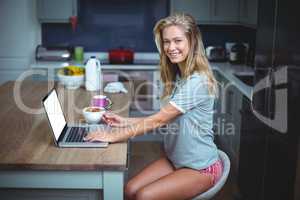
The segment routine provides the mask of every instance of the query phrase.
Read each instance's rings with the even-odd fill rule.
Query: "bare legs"
[[[171,163],[164,157],[152,163],[144,169],[137,175],[128,182],[125,189],[125,194],[128,200],[135,200],[156,200],[154,199],[163,200],[161,199],[167,200],[188,199],[196,195],[209,189],[212,185],[212,177],[209,175],[202,174],[196,170],[185,168],[175,170]]]
[[[125,190],[125,194],[128,200],[134,200],[137,192],[142,188],[147,185],[159,179],[164,176],[168,175],[174,171],[174,169],[170,162],[164,157],[161,158],[153,162],[142,170],[142,171],[130,180],[129,181],[126,186]]]

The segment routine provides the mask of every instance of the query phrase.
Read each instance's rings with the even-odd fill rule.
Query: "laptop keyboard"
[[[84,136],[86,136],[89,130],[88,128],[80,127],[72,127],[69,133],[67,139],[66,137],[66,142],[83,142],[84,140],[83,141]]]
[[[80,127],[70,127],[70,129],[69,134],[68,134],[66,139],[65,142],[84,142],[83,138],[90,132],[104,129],[105,131],[105,126],[101,126],[97,125],[99,126]]]

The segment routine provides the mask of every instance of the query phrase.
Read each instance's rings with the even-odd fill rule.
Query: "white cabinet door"
[[[69,22],[70,20],[69,18],[72,16],[77,16],[77,0],[38,0],[37,3],[38,14],[38,18],[40,22]]]
[[[237,23],[239,18],[239,0],[212,0],[211,15],[211,20],[212,22],[229,23]]]
[[[256,27],[257,23],[257,14],[258,0],[240,0],[240,11],[239,9],[240,17],[240,23],[242,23],[244,25],[248,25],[254,27]]]
[[[233,24],[238,23],[239,17],[239,0],[225,0],[227,1],[221,0],[171,0],[171,13],[178,12],[185,12],[191,14],[196,20],[198,24]]]
[[[191,14],[197,21],[199,23],[205,22],[208,23],[210,22],[210,9],[211,5],[210,5],[212,1],[210,0],[171,0],[171,13],[179,12],[183,12]]]
[[[15,0],[0,0],[0,23],[1,27],[0,40],[0,59],[5,58],[26,57],[30,55],[34,56],[35,47],[37,46],[37,41],[40,40],[40,26],[36,19],[36,7],[35,0],[21,0],[23,1]],[[2,67],[0,64],[0,68]]]
[[[15,80],[22,72],[27,70],[31,62],[33,61],[36,47],[40,42],[40,25],[36,18],[36,0],[0,0],[0,23],[1,27],[0,48],[0,84],[8,80]]]

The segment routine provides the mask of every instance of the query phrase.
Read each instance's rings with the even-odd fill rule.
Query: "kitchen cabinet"
[[[232,163],[232,173],[237,174],[238,172],[239,149],[240,147],[240,134],[241,116],[240,111],[242,107],[242,103],[243,95],[241,91],[229,80],[220,73],[218,71],[214,71],[215,78],[217,79],[219,87],[219,94],[218,98],[215,103],[214,122],[214,130],[216,141],[217,146],[228,154]]]
[[[161,97],[163,93],[164,86],[161,79],[160,74],[160,70],[159,72],[158,70],[153,72],[153,93],[152,106],[153,110],[160,110],[161,106]]]
[[[228,81],[225,77],[220,74],[217,70],[213,70],[213,73],[218,83],[218,97],[215,101],[214,106],[215,120],[213,121],[216,121],[217,115],[222,113],[222,102],[223,96],[222,91],[223,93],[222,87],[224,84],[225,86]]]
[[[183,12],[191,14],[196,19],[198,23],[210,23],[210,14],[211,0],[172,0],[170,1],[171,13],[179,12]]]
[[[58,68],[56,69],[52,69],[38,68],[34,68],[36,69],[31,69],[32,71],[32,77],[31,75],[32,80],[37,81],[58,81],[58,79],[57,75],[56,75],[59,69]]]
[[[133,100],[131,106],[130,105],[131,110],[133,110],[141,112],[145,114],[152,113],[154,109],[155,110],[159,110],[160,109],[159,92],[160,88],[161,88],[158,81],[157,82],[158,75],[157,70],[128,70],[124,69],[119,71],[117,70],[108,70],[102,73],[114,73],[118,75],[118,80],[121,81],[131,81],[133,84]]]
[[[238,12],[239,8],[239,0],[225,0],[227,1],[221,0],[212,0],[211,7],[211,22],[218,23],[236,23],[238,22],[239,14]]]
[[[28,70],[30,64],[34,58],[35,49],[37,45],[40,41],[41,33],[39,24],[36,18],[36,0],[1,0],[0,7],[0,22],[1,26],[0,49],[0,84],[1,84],[9,80],[16,80],[24,71]]]
[[[232,162],[233,169],[236,170],[238,169],[237,162],[238,164],[239,157],[240,137],[241,115],[240,111],[242,107],[242,102],[243,96],[241,92],[233,85],[229,85],[229,86],[225,88],[225,115],[226,125],[225,134],[223,138],[222,139],[224,147],[228,151],[226,151],[234,162]]]
[[[220,0],[171,0],[170,5],[171,13],[179,12],[183,12],[188,13],[194,16],[198,24],[234,24],[238,23],[239,15],[239,0],[228,0],[224,1]]]
[[[257,14],[258,0],[229,0],[223,1],[225,0],[171,0],[170,3],[171,13],[179,12],[183,12],[188,13],[194,16],[198,24],[237,24],[251,27],[255,28],[257,24]]]
[[[70,21],[70,17],[73,16],[77,16],[77,0],[62,0],[64,1],[58,0],[38,0],[37,3],[37,10],[38,18],[40,22],[44,22],[51,23],[51,22],[58,23],[65,23]]]
[[[39,200],[43,199],[52,200],[71,200],[69,199],[76,200],[97,200],[101,199],[102,193],[101,191],[82,189],[50,189],[11,189],[7,190],[1,189],[3,190],[0,190],[1,199],[20,200],[28,199],[33,200]]]
[[[257,14],[258,0],[240,0],[240,8],[239,13],[240,19],[240,23],[247,26],[256,27],[257,23]]]

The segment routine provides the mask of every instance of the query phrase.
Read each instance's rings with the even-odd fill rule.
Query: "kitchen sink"
[[[238,74],[234,74],[235,76],[236,77],[244,83],[249,86],[253,87],[254,83],[254,75],[250,75]]]

